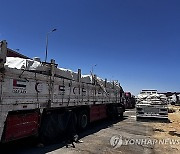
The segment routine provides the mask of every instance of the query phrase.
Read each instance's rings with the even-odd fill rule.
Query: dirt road
[[[87,130],[80,134],[80,137],[83,143],[74,144],[77,147],[73,148],[70,144],[68,148],[66,148],[65,143],[61,142],[62,143],[53,144],[43,147],[37,147],[34,142],[28,140],[20,141],[17,143],[12,143],[5,145],[0,146],[0,153],[13,153],[28,154],[32,153],[36,154],[40,153],[59,154],[61,153],[72,154],[76,153],[81,154],[87,154],[91,153],[95,154],[100,153],[104,154],[115,153],[120,154],[118,153],[127,154],[137,154],[144,153],[142,154],[165,153],[179,153],[177,148],[178,144],[176,142],[174,147],[166,140],[166,136],[161,135],[161,138],[157,137],[157,133],[161,133],[158,128],[162,125],[168,125],[167,123],[160,121],[136,121],[135,114],[135,110],[128,110],[125,114],[124,119],[117,121],[109,121],[105,120],[97,123],[92,124]],[[175,139],[180,141],[180,136]],[[165,145],[165,141],[167,142]],[[167,136],[170,137],[172,136]]]

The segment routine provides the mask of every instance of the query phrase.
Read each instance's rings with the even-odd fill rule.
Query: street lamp
[[[57,30],[58,29],[55,29],[51,30],[51,31],[47,33],[46,38],[46,45],[45,58],[45,63],[47,60],[48,48],[48,35],[53,32]]]
[[[95,67],[98,65],[96,64],[92,66],[92,73],[93,75],[94,67]]]

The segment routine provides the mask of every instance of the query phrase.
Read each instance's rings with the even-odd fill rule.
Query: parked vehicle
[[[125,110],[122,101],[122,96],[123,90],[119,83],[115,82],[111,82],[102,79],[93,74],[89,75],[82,75],[80,68],[77,73],[70,70],[59,68],[53,59],[50,63],[46,62],[41,62],[39,58],[31,59],[26,59],[18,57],[7,57],[7,45],[6,41],[1,41],[0,44],[0,142],[7,142],[33,135],[37,135],[44,141],[53,140],[65,132],[69,128],[80,129],[85,129],[89,123],[108,117],[116,117],[120,116],[122,117]]]
[[[168,119],[168,114],[167,99],[165,95],[163,94],[158,94],[157,90],[142,90],[138,96],[137,95],[136,112],[136,116],[137,118],[146,117],[163,118]]]
[[[125,96],[124,97],[124,101],[125,107],[126,109],[130,109],[135,108],[135,96],[133,95],[129,92],[125,92],[124,94]]]

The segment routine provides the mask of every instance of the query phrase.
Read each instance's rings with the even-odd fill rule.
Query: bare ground
[[[165,153],[175,153],[179,154],[180,148],[180,107],[176,106],[171,106],[169,107],[175,111],[176,112],[170,113],[168,115],[169,122],[167,123],[150,123],[150,126],[153,127],[154,133],[153,137],[159,140],[167,139],[166,140],[168,141],[167,144],[159,144],[155,146],[156,152],[157,153],[162,153],[162,150]],[[169,138],[169,142],[168,140]]]
[[[124,119],[115,121],[111,121],[105,120],[92,124],[87,130],[80,134],[80,139],[84,142],[82,143],[75,144],[76,147],[74,149],[70,144],[67,149],[64,142],[57,143],[42,147],[37,147],[33,140],[28,140],[28,139],[20,141],[16,143],[10,143],[5,145],[1,145],[0,149],[0,153],[13,153],[28,154],[32,153],[36,154],[41,153],[58,154],[62,153],[69,154],[109,154],[113,153],[118,154],[137,154],[144,153],[142,154],[167,153],[179,153],[180,148],[179,147],[180,142],[175,144],[152,144],[151,142],[140,144],[135,142],[135,140],[141,140],[152,141],[157,140],[157,141],[169,138],[171,139],[180,140],[180,136],[177,134],[180,130],[180,113],[178,107],[177,112],[169,113],[169,121],[171,122],[166,122],[153,119],[154,120],[148,120],[150,119],[140,121],[136,121],[135,110],[128,110],[125,114]],[[121,142],[111,142],[113,136],[118,137],[122,137],[123,145],[117,144]]]

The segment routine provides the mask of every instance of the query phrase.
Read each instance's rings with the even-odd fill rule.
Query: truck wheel
[[[54,130],[54,124],[53,126],[51,119],[52,121],[52,115],[45,115],[43,118],[43,119],[40,129],[40,141],[45,144],[49,144],[50,143],[54,140],[56,136],[56,132]]]
[[[65,114],[50,113],[52,114],[45,114],[42,120],[41,126],[40,129],[39,137],[41,142],[45,144],[47,144],[55,142],[59,140],[61,136],[61,138],[65,137],[63,136],[65,128],[65,125],[67,125],[67,122],[64,120],[63,115]]]
[[[120,113],[120,118],[122,119],[124,115],[122,114],[125,112],[121,112],[123,113]]]
[[[78,119],[78,123],[79,129],[85,129],[87,127],[89,120],[88,121],[88,116],[87,111],[83,111],[79,114]]]

